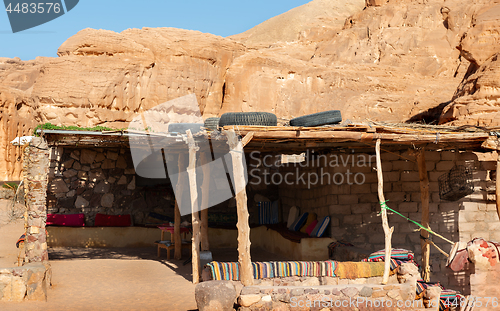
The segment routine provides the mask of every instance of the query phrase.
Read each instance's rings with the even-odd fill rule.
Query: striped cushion
[[[337,262],[330,260],[325,261],[282,261],[260,262],[252,262],[253,278],[256,279],[297,276],[302,277],[314,277],[327,276],[334,277],[337,264]],[[235,262],[220,262],[212,261],[204,267],[208,267],[212,280],[232,280],[236,281],[240,279],[239,263]]]
[[[306,233],[310,236],[312,232],[316,226],[318,222],[318,220],[314,220],[306,229]]]
[[[393,248],[391,251],[391,258],[397,260],[407,261],[415,259],[414,258],[414,253],[410,251],[405,249]],[[371,254],[368,258],[368,261],[384,261],[385,259],[385,250],[381,250]]]
[[[258,202],[257,204],[259,208],[259,224],[277,224],[279,221],[279,201],[274,201],[270,202]]]
[[[305,212],[294,222],[290,228],[291,231],[299,231],[300,229],[303,225],[307,219],[309,213]]]
[[[299,210],[296,206],[292,206],[294,207],[291,207],[289,212],[287,224],[287,228],[289,228],[290,229],[293,224],[298,217],[299,215]]]
[[[330,217],[328,216],[327,216],[318,221],[318,222],[316,226],[312,232],[310,236],[313,237],[320,237],[323,235],[327,228],[330,221]]]
[[[315,213],[309,213],[309,214],[305,223],[300,230],[300,232],[305,233],[306,233],[306,231],[309,226],[313,221],[317,220],[317,214]]]

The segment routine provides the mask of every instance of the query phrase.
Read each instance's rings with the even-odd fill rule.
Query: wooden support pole
[[[208,251],[210,247],[209,248],[208,225],[208,208],[210,189],[210,167],[208,164],[208,160],[207,153],[202,153],[201,156],[200,163],[202,166],[203,175],[202,190],[201,207],[200,205],[201,213],[201,251]]]
[[[200,241],[200,222],[198,208],[198,195],[196,177],[196,154],[199,148],[196,145],[192,134],[190,130],[187,130],[187,141],[189,148],[189,163],[187,172],[188,174],[190,194],[191,201],[192,221],[192,228],[193,232],[192,237],[192,268],[193,284],[198,284],[200,275],[199,271],[200,261],[199,251]]]
[[[174,242],[175,246],[174,251],[174,259],[180,260],[182,256],[182,247],[181,232],[180,228],[181,218],[178,201],[176,198],[175,205],[175,209],[174,230]],[[179,174],[179,176],[176,187],[176,197],[178,198],[182,198],[183,190],[183,177],[182,179],[183,174]],[[178,162],[178,166],[179,172],[186,166],[185,162],[185,156],[179,154]]]
[[[391,243],[392,235],[394,227],[389,227],[387,214],[387,210],[385,208],[381,208],[382,219],[382,223],[385,237],[385,264],[384,273],[383,277],[382,284],[387,284],[389,279],[391,253],[392,247]],[[383,190],[383,175],[381,162],[380,149],[381,140],[379,138],[376,143],[376,158],[377,166],[378,188],[378,194],[380,204],[385,204],[385,198]]]
[[[500,150],[497,151],[498,154],[497,159],[496,178],[496,203],[497,213],[500,221]]]
[[[238,217],[237,227],[238,231],[238,260],[240,267],[240,280],[244,286],[249,286],[253,285],[253,273],[250,252],[250,238],[249,215],[247,208],[247,196],[245,186],[245,181],[243,161],[243,145],[239,141],[238,137],[233,129],[232,130],[224,131],[228,138],[228,143],[230,147],[230,154],[232,159],[234,182],[234,188],[236,192],[237,213]]]
[[[423,149],[417,153],[417,160],[419,172],[420,186],[421,195],[422,213],[421,223],[424,227],[429,228],[429,182],[425,159],[425,150]],[[429,232],[425,230],[421,229],[420,234],[422,237],[421,241],[422,259],[422,279],[426,282],[430,282],[430,244],[426,242],[429,237]]]

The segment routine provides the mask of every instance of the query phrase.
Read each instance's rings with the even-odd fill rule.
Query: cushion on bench
[[[330,221],[330,217],[328,216],[326,216],[319,220],[316,226],[310,235],[312,237],[322,237],[327,228]]]
[[[303,226],[306,221],[309,214],[307,211],[297,218],[297,219],[292,225],[290,229],[292,231],[299,231],[302,226]]]
[[[83,213],[78,213],[80,214],[47,214],[47,216],[46,225],[51,226],[49,225],[64,226],[71,226],[78,227],[85,226],[85,217]]]
[[[95,222],[94,226],[99,227],[124,227],[131,226],[131,216],[129,215],[109,215],[97,213],[95,217]]]
[[[307,233],[307,228],[313,221],[317,220],[317,214],[315,213],[309,213],[309,214],[305,223],[299,231],[303,233]]]
[[[253,279],[259,279],[281,277],[297,276],[306,277],[335,276],[336,262],[331,260],[326,261],[282,261],[260,262],[252,262]],[[204,266],[210,270],[211,280],[239,280],[240,274],[239,263],[235,262],[221,262],[213,261]]]

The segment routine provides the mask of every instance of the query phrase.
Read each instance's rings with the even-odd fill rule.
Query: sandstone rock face
[[[58,125],[103,126],[125,128],[136,115],[169,100],[194,93],[204,118],[215,116],[231,111],[266,111],[276,113],[283,123],[291,118],[324,110],[340,109],[345,119],[395,121],[419,120],[434,113],[453,101],[445,110],[441,122],[493,124],[495,120],[498,64],[492,57],[497,52],[499,4],[497,0],[424,0],[315,0],[267,21],[241,34],[225,38],[199,32],[168,28],[129,29],[120,33],[104,30],[84,29],[63,43],[58,50],[58,58],[39,58],[29,61],[0,58],[0,174],[2,180],[19,179],[21,167],[19,159],[20,151],[8,143],[16,137],[31,134],[36,124],[48,122]],[[104,159],[93,159],[90,153],[79,165],[94,161],[88,170],[100,167],[104,169],[123,168],[123,161],[115,155],[102,155]]]
[[[479,10],[476,17],[473,20],[474,25],[466,34],[462,40],[459,48],[462,55],[471,62],[479,66],[483,64],[493,55],[499,51],[500,39],[500,33],[499,29],[500,21],[500,3],[492,3],[491,5],[487,5]]]
[[[451,103],[444,109],[439,122],[454,125],[472,125],[492,127],[500,127],[500,62],[499,58],[500,48],[500,3],[482,7],[474,21],[474,25],[463,38],[459,47],[462,56],[470,61],[471,65],[466,76],[458,88]]]
[[[365,5],[365,0],[339,0],[335,1],[327,0],[314,0],[280,15],[274,17],[256,26],[245,32],[229,37],[235,40],[242,42],[249,47],[267,47],[271,45],[275,45],[281,42],[292,42],[301,39],[306,39],[312,36],[317,36],[328,32],[341,30],[346,18],[364,9]]]
[[[441,117],[440,122],[452,125],[472,125],[492,127],[496,127],[500,126],[500,53],[497,53],[466,79],[461,84],[452,103],[445,108]]]
[[[58,50],[59,58],[39,58],[25,63],[17,59],[0,58],[0,143],[0,154],[5,155],[0,161],[0,179],[6,180],[19,178],[21,167],[17,159],[20,153],[8,143],[17,136],[30,135],[37,124],[48,122],[59,125],[76,125],[84,127],[98,125],[120,128],[125,128],[136,114],[168,100],[195,93],[202,112],[206,106],[220,106],[222,101],[224,76],[233,59],[247,50],[243,45],[232,40],[200,32],[166,28],[152,29],[128,29],[121,33],[102,30],[84,29],[66,41]]]

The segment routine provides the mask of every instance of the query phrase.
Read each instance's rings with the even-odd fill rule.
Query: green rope
[[[388,200],[384,202],[379,202],[381,207],[381,209],[385,209],[390,211],[402,217],[408,221],[413,223],[420,227],[422,229],[428,231],[428,232],[437,236],[440,236],[428,228],[413,220],[390,208],[391,207],[388,207],[386,203]],[[380,213],[379,214],[380,216]]]

